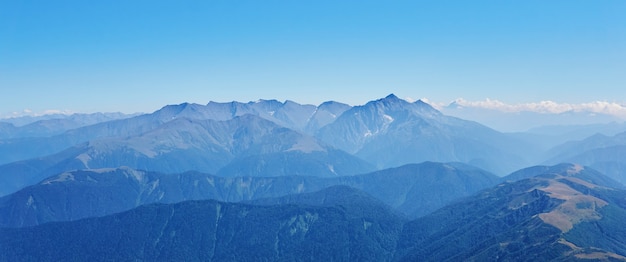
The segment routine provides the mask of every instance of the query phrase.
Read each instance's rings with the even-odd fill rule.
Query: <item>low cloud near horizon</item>
[[[448,105],[446,104],[431,104],[439,109],[442,109],[450,105],[454,106],[455,105],[461,108],[470,108],[492,110],[507,113],[530,112],[546,114],[559,114],[567,112],[585,112],[610,115],[626,119],[626,106],[618,103],[603,101],[596,101],[585,103],[580,103],[576,104],[570,103],[559,103],[552,101],[545,101],[526,103],[510,104],[497,100],[487,98],[487,99],[480,101],[470,101],[460,98]]]
[[[626,120],[626,106],[615,102],[597,101],[576,104],[572,103],[559,103],[552,101],[545,101],[525,103],[509,104],[499,100],[486,98],[485,100],[477,101],[471,101],[459,98],[448,104],[439,102],[431,101],[425,97],[419,100],[421,100],[442,111],[446,111],[455,107],[458,109],[468,108],[469,109],[479,109],[490,110],[505,113],[509,113],[530,112],[546,114],[559,114],[567,112],[585,112],[609,115],[621,118]],[[80,112],[64,109],[66,110],[51,109],[35,112],[29,109],[24,110],[1,114],[0,112],[0,119],[6,119],[24,117],[37,117],[56,114],[69,115]],[[411,103],[417,100],[407,97],[406,100]],[[105,114],[110,112],[101,112]]]
[[[34,112],[33,110],[29,109],[25,109],[21,111],[16,111],[4,114],[0,114],[0,119],[6,119],[24,117],[38,117],[48,115],[70,115],[76,113],[70,110],[65,110],[51,109],[45,110],[38,112]]]

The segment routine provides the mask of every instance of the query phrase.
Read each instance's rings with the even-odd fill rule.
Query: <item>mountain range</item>
[[[139,114],[105,113],[95,113],[91,114],[73,114],[69,115],[61,114],[52,114],[35,117],[28,116],[0,119],[0,139],[35,137],[46,137],[60,134],[69,130],[81,127],[114,120],[132,117]]]
[[[439,107],[442,112],[448,115],[479,122],[503,132],[523,132],[528,131],[532,133],[547,131],[555,127],[565,128],[579,132],[584,132],[585,127],[590,127],[595,126],[597,130],[607,123],[614,123],[610,125],[621,125],[623,128],[624,117],[614,113],[602,112],[601,106],[594,108],[589,107],[585,108],[580,105],[562,104],[547,101],[538,103],[510,105],[497,101],[485,101],[476,103],[460,100],[462,101],[454,101],[447,105]],[[557,132],[562,133],[564,129]],[[569,108],[569,110],[564,110],[564,108]]]
[[[402,260],[427,260],[431,261],[454,260],[489,260],[522,261],[555,260],[566,261],[588,259],[626,261],[626,232],[619,224],[626,219],[626,192],[622,186],[606,177],[588,168],[576,165],[561,165],[553,167],[541,167],[523,171],[528,175],[535,174],[531,177],[513,182],[504,183],[456,203],[443,208],[425,217],[412,221],[405,225],[398,246]]]
[[[446,162],[451,161],[468,163],[496,173],[506,173],[522,167],[529,163],[530,159],[525,156],[524,151],[529,149],[530,145],[520,146],[523,142],[474,122],[464,120],[444,115],[429,105],[421,101],[410,103],[393,95],[389,95],[383,99],[369,102],[362,106],[356,106],[345,112],[335,121],[320,129],[317,135],[321,140],[373,163],[379,168],[398,166],[403,164],[430,161]]]
[[[476,122],[446,115],[423,101],[410,102],[392,95],[356,106],[331,101],[315,106],[288,101],[265,100],[242,102],[167,105],[149,114],[94,114],[0,121],[0,261],[52,261],[83,260],[286,261],[318,260],[347,261],[575,261],[579,260],[626,261],[626,233],[622,225],[626,218],[626,131],[621,123],[587,126],[550,126],[525,132],[503,133]]]
[[[316,176],[342,176],[363,173],[379,169],[426,161],[467,163],[501,175],[528,165],[532,159],[526,152],[533,149],[532,145],[476,123],[446,116],[421,101],[410,103],[393,95],[353,108],[337,102],[327,102],[318,106],[302,105],[289,101],[282,103],[272,100],[244,103],[210,103],[205,106],[194,104],[167,105],[154,113],[99,123],[70,130],[56,136],[0,140],[0,161],[8,162],[0,167],[0,178],[5,182],[0,185],[0,195],[5,195],[40,181],[46,177],[66,171],[89,168],[114,168],[123,166],[150,171],[173,173],[191,170],[229,176],[274,176],[293,175]]]
[[[496,184],[500,179],[494,175],[477,168],[457,163],[439,163],[427,162],[420,164],[412,164],[396,168],[378,171],[361,175],[325,178],[319,177],[286,176],[272,177],[224,177],[195,172],[187,172],[179,174],[166,174],[142,171],[126,168],[72,171],[50,177],[35,185],[27,187],[13,194],[0,198],[0,227],[19,227],[36,225],[53,221],[67,221],[90,217],[107,215],[132,209],[141,205],[153,203],[174,203],[189,200],[215,200],[233,202],[256,200],[263,198],[282,197],[290,194],[314,192],[328,187],[340,185],[352,187],[372,195],[404,216],[411,218],[422,216],[455,200]]]
[[[273,176],[296,175],[335,176],[351,175],[375,170],[372,165],[356,157],[326,145],[307,135],[279,126],[272,122],[253,115],[245,115],[224,121],[210,120],[193,120],[186,118],[177,118],[158,126],[153,129],[134,136],[95,139],[49,156],[7,164],[0,167],[0,175],[9,182],[14,175],[13,170],[20,170],[21,176],[18,184],[6,184],[0,188],[2,193],[10,193],[22,186],[35,183],[49,176],[69,170],[126,166],[141,169],[162,172],[181,172],[192,170],[221,174],[225,176]]]
[[[555,260],[584,260],[589,259],[615,261],[626,260],[626,233],[621,225],[626,217],[626,191],[622,188],[607,187],[603,182],[611,179],[585,167],[574,165],[563,165],[555,167],[531,169],[537,171],[533,177],[497,185],[444,207],[428,215],[408,221],[374,197],[355,189],[344,186],[329,187],[320,191],[275,198],[267,198],[247,203],[231,203],[212,200],[192,201],[170,204],[151,204],[113,215],[66,222],[49,223],[32,227],[0,229],[0,261],[37,260],[44,261],[75,260],[170,260],[183,258],[188,261],[225,260],[249,261],[253,260],[294,261],[306,260],[369,261],[511,260],[518,261]]]
[[[626,158],[622,157],[626,154],[626,132],[622,132],[611,136],[600,134],[596,134],[585,139],[577,141],[570,141],[554,148],[548,152],[546,164],[552,164],[562,162],[578,163],[584,165],[592,167],[606,175],[623,184],[626,184]]]

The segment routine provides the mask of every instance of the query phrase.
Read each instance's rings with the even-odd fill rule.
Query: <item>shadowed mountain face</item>
[[[591,259],[609,261],[626,261],[626,232],[622,224],[626,219],[626,191],[596,184],[611,180],[595,172],[584,172],[587,168],[574,165],[562,165],[547,173],[540,170],[536,176],[513,182],[506,182],[442,208],[426,216],[408,222],[372,196],[355,189],[343,186],[330,187],[316,192],[261,199],[247,203],[227,203],[210,200],[142,206],[123,213],[68,222],[51,223],[32,227],[0,229],[0,261],[12,261],[37,260],[41,261],[94,260],[219,260],[256,261],[260,260],[285,261],[313,260],[320,261],[452,261],[465,260],[494,261],[571,261]]]
[[[374,170],[372,165],[326,145],[321,145],[314,138],[298,134],[296,130],[313,132],[332,121],[351,106],[335,102],[327,102],[317,107],[310,105],[302,105],[289,101],[283,103],[273,100],[261,100],[248,103],[219,103],[211,102],[205,106],[187,103],[167,106],[152,113],[129,118],[102,122],[92,120],[94,124],[73,129],[51,137],[41,137],[6,139],[0,140],[0,181],[0,195],[5,195],[25,186],[35,183],[48,176],[73,169],[128,166],[148,170],[166,172],[179,172],[193,170],[215,173],[233,160],[230,170],[236,173],[246,172],[246,176],[290,175],[307,173],[293,169],[310,170],[320,176],[350,175]],[[18,132],[17,127],[7,123],[1,123],[0,132]],[[267,129],[280,130],[284,136],[267,137]],[[295,148],[284,148],[286,156],[282,156],[278,151],[291,142]],[[278,162],[287,157],[292,162],[284,169],[285,162]],[[270,166],[254,161],[274,160]],[[333,163],[332,158],[338,158],[342,163]],[[270,144],[269,148],[258,145],[263,143]],[[331,157],[325,153],[328,148],[331,152]],[[229,122],[229,126],[218,122]],[[259,146],[255,154],[255,148],[245,148]],[[249,161],[242,166],[242,161]],[[298,136],[307,138],[299,140]],[[306,155],[312,151],[316,154]],[[299,150],[306,154],[298,154]],[[267,153],[272,156],[262,156]]]
[[[368,214],[384,216],[395,213],[392,208],[379,200],[360,190],[343,185],[329,187],[316,192],[308,193],[292,194],[280,197],[270,198],[263,198],[245,202],[250,204],[267,206],[291,204],[301,204],[313,206],[341,206],[353,216],[358,216],[358,214]],[[397,219],[403,216],[399,214],[391,218]],[[360,208],[367,206],[366,210]]]
[[[477,123],[443,115],[429,105],[420,101],[410,103],[390,94],[386,98],[370,102],[365,105],[351,108],[335,121],[320,129],[316,136],[323,141],[347,152],[352,153],[374,164],[380,168],[398,166],[403,164],[429,161],[448,162],[452,161],[468,163],[496,173],[507,173],[522,167],[530,161],[524,157],[530,148],[521,141],[517,140],[481,125]]]
[[[153,113],[127,118],[113,114],[95,114],[72,118],[43,120],[24,126],[17,127],[9,123],[0,123],[0,164],[40,157],[59,152],[67,148],[96,139],[133,137],[153,130],[170,121],[180,118],[184,118],[192,120],[211,120],[224,121],[247,115],[254,115],[293,130],[314,132],[319,128],[331,122],[350,106],[344,104],[333,102],[324,103],[318,107],[311,105],[303,105],[290,101],[283,103],[273,100],[261,100],[256,102],[242,103],[237,102],[225,103],[219,103],[211,102],[206,105],[202,105],[185,103],[177,105],[168,105]],[[29,137],[42,135],[46,137]]]
[[[392,213],[371,212],[385,210],[376,202],[370,202],[371,197],[364,196],[362,200],[356,201],[347,209],[330,201],[320,206],[299,203],[295,201],[284,205],[259,206],[211,201],[197,201],[166,205],[161,204],[144,206],[127,212],[105,217],[88,219],[71,222],[55,223],[20,229],[0,229],[0,261],[22,261],[34,259],[41,261],[77,261],[124,260],[133,259],[159,261],[183,260],[188,261],[260,261],[298,261],[302,260],[325,261],[387,261],[392,260],[396,237],[401,231],[403,220]],[[347,189],[320,192],[319,197],[338,199]]]
[[[0,141],[0,164],[4,164],[12,162],[42,157],[59,152],[70,147],[84,143],[94,139],[110,137],[123,137],[134,136],[153,129],[170,120],[159,118],[156,113],[148,115],[141,115],[129,118],[107,121],[68,130],[60,134],[49,137],[31,137],[8,139],[4,139]]]
[[[524,172],[538,171],[536,176],[514,182],[507,182],[439,210],[427,216],[418,219],[407,224],[399,241],[397,257],[401,260],[409,261],[422,260],[432,261],[453,260],[490,260],[499,259],[515,261],[560,260],[571,260],[587,258],[624,260],[626,255],[626,232],[618,221],[626,221],[626,191],[601,185],[610,179],[594,171],[586,172],[587,168],[575,165],[529,169]]]
[[[0,187],[0,249],[0,261],[45,260],[282,260],[385,261],[532,260],[626,260],[626,193],[623,178],[626,132],[611,137],[599,135],[580,141],[563,144],[550,151],[553,161],[569,161],[591,165],[565,164],[524,168],[500,179],[489,171],[504,174],[532,163],[544,161],[532,135],[503,134],[471,121],[446,116],[422,101],[410,103],[393,95],[355,107],[331,101],[316,106],[270,100],[245,103],[184,104],[167,106],[153,113],[73,128],[63,121],[34,122],[27,127],[0,123],[0,133],[11,135],[0,143]],[[54,132],[47,137],[26,137],[18,134]]]
[[[447,164],[426,162],[362,175],[330,178],[285,176],[281,177],[222,177],[194,172],[175,174],[165,174],[135,170],[127,168],[77,171],[62,173],[0,199],[0,226],[18,227],[34,225],[52,221],[66,221],[89,217],[106,215],[128,210],[144,204],[155,203],[173,203],[188,200],[201,200],[212,199],[232,202],[285,196],[292,194],[313,192],[337,185],[344,185],[359,189],[371,195],[407,217],[413,218],[427,214],[457,199],[494,185],[499,180],[496,176],[474,167],[456,163]]]
[[[113,168],[124,166],[145,170],[169,173],[178,173],[192,170],[217,174],[223,176],[274,176],[297,175],[329,177],[358,174],[380,169],[427,161],[468,163],[500,175],[525,166],[533,148],[525,143],[476,123],[446,116],[421,101],[410,103],[393,95],[355,107],[335,102],[327,102],[318,106],[302,105],[289,101],[283,103],[273,100],[264,100],[247,103],[210,103],[206,105],[184,104],[166,106],[155,112],[130,118],[105,122],[70,130],[56,136],[46,137],[0,140],[0,172],[0,195],[6,195],[55,174],[78,169]]]
[[[319,142],[314,138],[277,125],[271,122],[252,115],[245,115],[228,121],[175,119],[149,131],[135,136],[120,138],[105,138],[91,141],[51,156],[0,166],[0,177],[9,182],[0,187],[0,193],[7,194],[27,185],[35,183],[49,176],[70,170],[127,166],[139,169],[171,173],[195,170],[203,172],[218,173],[225,176],[274,176],[297,175],[326,177],[358,174],[374,170],[370,164],[349,154],[332,148]]]

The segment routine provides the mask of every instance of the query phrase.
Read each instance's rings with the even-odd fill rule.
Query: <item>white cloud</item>
[[[567,112],[585,112],[605,114],[626,118],[626,106],[618,103],[603,101],[596,101],[592,102],[575,104],[565,103],[559,103],[552,101],[544,101],[528,103],[508,104],[497,100],[493,100],[488,98],[482,101],[470,101],[460,98],[454,101],[458,106],[469,108],[477,108],[494,110],[504,112],[531,112],[551,114],[557,114]]]
[[[47,110],[45,110],[39,114],[41,115],[45,115],[58,114],[69,115],[73,114],[73,112],[69,110],[62,110],[51,109]]]
[[[74,113],[76,113],[70,110],[65,110],[51,109],[45,110],[38,112],[34,112],[33,110],[29,109],[25,109],[21,111],[16,111],[4,114],[0,114],[0,119],[16,118],[29,116],[32,117],[38,117],[48,115],[57,114],[70,115]]]

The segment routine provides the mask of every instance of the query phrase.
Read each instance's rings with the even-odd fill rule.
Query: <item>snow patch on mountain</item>
[[[383,115],[383,116],[387,123],[390,123],[394,121],[394,119],[390,116],[386,114]]]
[[[330,170],[333,174],[337,174],[334,169],[334,166],[329,164],[328,166],[329,172]]]
[[[30,195],[26,203],[27,208],[31,207],[34,203],[34,199],[32,195]]]
[[[145,175],[145,173],[144,172],[129,168],[123,168],[126,170],[124,170],[127,177],[131,177],[135,179],[137,181],[144,181]]]
[[[79,155],[75,158],[80,161],[81,161],[83,165],[87,168],[89,168],[89,161],[93,159],[88,155],[89,154],[84,153]]]
[[[97,169],[91,169],[89,170],[95,173],[101,174],[113,172],[119,168],[99,168]]]

